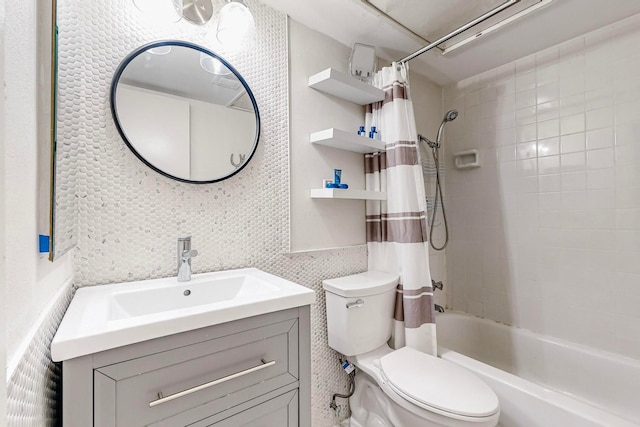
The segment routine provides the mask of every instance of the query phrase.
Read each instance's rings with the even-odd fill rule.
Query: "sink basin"
[[[55,335],[51,345],[52,359],[57,362],[151,339],[262,314],[310,304],[315,301],[315,292],[302,286],[254,268],[243,269],[193,275],[190,282],[177,282],[176,277],[80,288],[76,293]]]
[[[172,311],[235,300],[242,301],[279,292],[279,288],[269,282],[259,279],[254,275],[242,274],[237,276],[212,278],[208,277],[194,277],[192,281],[177,283],[165,283],[155,286],[132,290],[113,291],[109,296],[110,309],[109,320],[114,320]]]

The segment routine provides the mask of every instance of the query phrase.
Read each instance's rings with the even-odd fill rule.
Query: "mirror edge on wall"
[[[38,122],[37,126],[38,142],[38,234],[42,235],[47,229],[45,237],[48,242],[48,260],[54,262],[54,240],[55,191],[57,119],[57,61],[58,39],[57,16],[57,0],[51,0],[37,4],[37,19],[41,29],[38,33],[37,45],[38,53],[38,72],[49,77],[38,81]],[[41,246],[41,237],[38,242],[39,250],[44,250]]]
[[[168,178],[186,183],[195,184],[207,184],[219,182],[235,175],[241,171],[250,161],[257,150],[261,132],[260,125],[260,115],[256,99],[250,87],[242,75],[225,59],[221,56],[203,47],[193,43],[179,40],[160,40],[143,45],[134,50],[125,57],[119,65],[113,77],[110,89],[110,108],[113,120],[120,136],[125,143],[134,155],[147,166],[156,172]],[[152,164],[137,151],[127,137],[120,123],[116,106],[116,94],[119,81],[128,64],[141,54],[151,49],[164,46],[178,46],[190,48],[213,57],[217,59],[233,73],[243,86],[251,101],[254,111],[256,131],[253,144],[250,152],[243,164],[230,173],[215,179],[203,181],[190,180],[178,177],[160,169]]]

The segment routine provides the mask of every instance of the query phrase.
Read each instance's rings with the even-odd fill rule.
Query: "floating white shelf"
[[[366,200],[386,200],[386,193],[382,192],[361,190],[345,189],[339,189],[323,188],[321,189],[311,189],[310,192],[311,198],[324,199],[343,199]]]
[[[313,143],[338,149],[360,153],[371,153],[385,151],[385,145],[383,141],[357,135],[356,133],[348,132],[333,128],[329,128],[321,131],[315,132],[310,134],[310,142]]]
[[[344,99],[360,105],[366,105],[375,102],[380,101],[384,99],[384,91],[348,75],[331,68],[327,69],[308,78],[308,85],[315,89]]]

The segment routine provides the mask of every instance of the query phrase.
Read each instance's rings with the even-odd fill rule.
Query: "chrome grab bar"
[[[261,360],[261,364],[253,367],[218,379],[192,388],[163,397],[161,393],[157,393],[159,398],[153,401],[149,402],[149,407],[153,407],[173,400],[202,390],[225,382],[266,368],[273,365],[277,362],[274,360],[267,362]]]

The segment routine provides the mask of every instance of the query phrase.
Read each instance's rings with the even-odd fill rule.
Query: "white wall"
[[[157,168],[179,178],[190,180],[190,106],[187,100],[119,83],[117,94],[117,105],[120,124],[130,143],[140,155]]]
[[[5,59],[5,54],[4,50],[5,42],[5,11],[4,0],[0,1],[0,47],[0,85],[0,159],[4,159],[5,129]],[[6,335],[6,322],[5,305],[0,308],[0,351],[0,392],[0,420],[4,420],[6,412]],[[5,204],[3,201],[0,206],[0,301],[6,301],[5,292],[5,248],[4,244],[5,238]],[[0,173],[0,200],[4,201],[5,193],[5,180],[4,173]]]
[[[330,67],[346,73],[351,49],[328,37],[290,19],[289,30],[290,68],[290,124],[291,134],[290,153],[291,195],[290,210],[291,232],[291,251],[300,251],[366,244],[365,223],[365,202],[358,200],[327,200],[310,198],[309,189],[322,187],[322,179],[333,179],[334,169],[342,169],[342,182],[348,184],[350,189],[364,189],[364,158],[363,154],[314,145],[309,142],[309,134],[332,127],[346,131],[356,133],[360,125],[364,125],[364,107],[315,90],[308,87],[308,77]]]
[[[481,149],[482,168],[457,172],[449,167],[447,185],[453,241],[447,252],[448,275],[453,283],[453,305],[456,309],[636,358],[640,357],[640,179],[640,73],[640,14],[457,84],[446,89],[446,108],[458,108],[462,116],[448,126],[452,151],[474,148]],[[451,167],[451,150],[447,157]]]
[[[7,3],[5,7],[4,74],[5,116],[3,169],[5,190],[3,200],[5,211],[4,221],[5,235],[3,241],[6,256],[3,280],[5,284],[5,296],[2,300],[4,314],[9,322],[6,333],[9,374],[20,356],[20,352],[27,344],[39,315],[71,274],[71,261],[64,257],[52,264],[44,258],[40,258],[38,251],[38,209],[49,209],[38,205],[37,198],[37,144],[36,107],[37,103],[36,72],[37,65],[36,48],[37,29],[36,24],[36,2],[21,3]]]
[[[191,169],[192,179],[201,180],[211,180],[211,170],[219,171],[218,177],[230,173],[236,169],[231,163],[230,157],[233,153],[233,161],[237,164],[240,160],[239,155],[243,154],[246,160],[249,156],[255,140],[256,127],[254,113],[196,100],[190,100],[191,107],[190,111],[191,119]]]
[[[255,117],[253,113],[206,102],[145,89],[120,83],[118,87],[118,111],[120,122],[129,140],[143,157],[159,169],[183,179],[208,181],[234,172],[236,168],[231,163],[231,153],[236,164],[240,161],[239,153],[247,158],[255,141]]]

